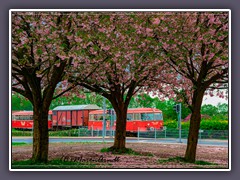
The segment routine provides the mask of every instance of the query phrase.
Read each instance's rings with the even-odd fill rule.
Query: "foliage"
[[[32,136],[33,132],[32,134],[32,131],[26,130],[16,130],[12,131],[12,136]]]
[[[178,103],[173,100],[173,99],[162,101],[159,98],[155,97],[154,98],[147,94],[142,94],[144,95],[138,95],[133,97],[130,102],[129,107],[130,108],[147,107],[156,108],[162,110],[163,114],[164,120],[165,121],[176,119],[177,119],[177,113],[173,110],[173,106]],[[74,94],[70,94],[72,95],[67,97],[66,96],[60,97],[57,99],[53,100],[51,104],[50,109],[52,109],[60,105],[68,105],[91,104],[95,104],[99,106],[100,107],[102,107],[103,103],[103,97],[100,95],[93,93],[85,93],[85,97],[84,98],[80,98]],[[208,115],[214,120],[224,120],[228,119],[228,105],[226,104],[219,104],[215,106],[209,104],[207,105],[203,105],[201,109],[201,113],[204,114]],[[32,110],[31,103],[22,96],[21,95],[13,94],[12,97],[12,110]],[[186,105],[182,105],[182,120],[190,114],[190,110]],[[111,104],[107,99],[106,104],[106,108],[112,108]]]
[[[45,111],[45,117],[54,93],[59,93],[57,97],[78,85],[103,96],[108,99],[115,110],[117,115],[115,147],[121,146],[125,149],[126,112],[132,97],[139,93],[151,93],[163,99],[163,94],[187,105],[192,112],[189,139],[193,140],[192,150],[187,149],[187,156],[191,154],[191,162],[195,159],[197,140],[196,140],[201,117],[200,110],[204,94],[208,93],[213,96],[213,90],[228,87],[228,12],[164,12],[160,13],[150,12],[110,12],[78,13],[64,13],[58,12],[45,14],[28,12],[19,14],[14,12],[12,20],[14,21],[12,29],[13,74],[12,89],[26,97],[31,101],[36,112],[40,109]],[[41,127],[45,128],[41,134],[46,135],[46,119]],[[219,90],[216,95],[223,98],[225,95]],[[148,98],[146,106],[151,104],[152,100]],[[77,89],[78,96],[82,96]],[[38,128],[34,127],[35,133]],[[73,68],[64,69],[69,66]]]
[[[205,130],[227,130],[229,129],[229,125],[227,120],[222,120],[220,121],[211,119],[207,120],[202,119],[200,125],[200,129]],[[164,122],[164,126],[168,127],[166,128],[169,129],[176,129],[177,127],[177,121],[173,120],[169,120]],[[182,129],[189,129],[190,124],[189,120],[188,122],[182,122],[181,125]]]
[[[91,135],[91,131],[90,131],[86,128],[81,128],[77,129],[73,129],[63,130],[53,131],[51,130],[47,133],[49,133],[49,136],[61,136],[59,137],[64,136],[89,136]],[[32,136],[32,130],[13,130],[12,132],[12,136]]]
[[[153,29],[155,39],[159,42],[164,57],[167,63],[178,76],[172,76],[171,71],[166,70],[166,74],[169,74],[166,79],[167,82],[170,86],[166,92],[165,90],[165,94],[170,95],[175,94],[177,98],[189,107],[192,113],[191,117],[187,147],[185,155],[185,159],[190,162],[194,162],[196,157],[197,142],[201,119],[201,114],[200,112],[204,94],[209,94],[213,97],[213,91],[216,90],[218,96],[222,98],[227,97],[227,92],[225,95],[221,89],[228,89],[228,72],[229,52],[228,48],[229,30],[229,16],[228,12],[167,12],[168,16],[160,17],[156,17],[153,24],[156,24],[156,29]]]
[[[127,109],[129,105],[131,98],[139,92],[150,92],[153,86],[157,86],[161,82],[162,76],[158,75],[162,72],[164,63],[161,57],[161,52],[158,51],[157,44],[153,39],[152,34],[149,30],[148,25],[149,18],[152,18],[152,13],[130,12],[112,12],[111,14],[104,12],[99,13],[94,13],[94,15],[85,13],[74,15],[74,23],[77,28],[73,28],[71,32],[76,32],[69,39],[77,48],[68,55],[79,58],[73,61],[74,68],[69,71],[70,77],[69,82],[78,85],[103,96],[110,101],[116,113],[116,136],[113,147],[121,149],[125,149],[126,123]]]
[[[91,135],[91,131],[90,131],[86,128],[78,128],[80,129],[75,129],[63,130],[53,131],[49,131],[49,136],[89,136]]]
[[[12,104],[11,108],[12,106],[12,111],[23,110],[33,110],[31,102],[22,96],[18,94],[12,94]]]
[[[52,99],[56,98],[71,89],[73,86],[68,89],[63,89],[59,86],[63,83],[66,76],[65,70],[71,66],[72,59],[64,55],[70,51],[72,47],[69,43],[66,32],[68,31],[71,25],[70,19],[66,14],[58,12],[53,13],[51,12],[23,12],[11,11],[11,42],[12,82],[12,91],[16,93],[20,94],[30,101],[32,105],[34,114],[33,115],[34,124],[33,139],[33,143],[32,160],[46,162],[48,158],[48,112]],[[56,89],[61,89],[61,92],[56,93]]]
[[[203,114],[206,115],[204,114],[211,116],[215,116],[218,112],[218,108],[215,106],[213,106],[209,104],[207,105],[203,105],[201,109],[201,114]]]
[[[208,93],[213,97],[213,90],[217,89],[216,95],[223,98],[226,95],[218,89],[227,88],[228,76],[228,13],[226,12],[179,12],[168,12],[162,17],[157,16],[151,28],[152,28],[155,40],[159,42],[159,49],[161,49],[166,62],[178,73],[178,78],[170,78],[170,73],[168,76],[167,82],[171,84],[171,88],[166,88],[167,95],[174,93],[185,103],[191,108],[194,103],[193,99],[194,91],[202,89],[206,95]]]
[[[229,124],[227,120],[218,121],[214,120],[202,120],[200,126],[201,129],[208,130],[228,130],[229,128]]]
[[[57,99],[53,100],[51,104],[50,109],[53,109],[58,106],[65,105],[74,105],[91,104],[95,104],[100,107],[104,106],[103,105],[103,97],[101,95],[94,93],[86,93],[80,92],[80,94],[84,94],[83,98],[78,96],[74,93],[68,95],[70,96],[66,96],[60,97]],[[109,108],[113,108],[112,107],[111,103],[107,100],[106,101],[106,108],[111,109]]]
[[[205,114],[210,116],[213,120],[227,120],[228,118],[228,113],[229,115],[228,108],[228,104],[224,103],[225,104],[220,104],[220,102],[217,106],[209,105],[211,104],[205,105],[203,105],[201,109],[201,113],[205,115]]]
[[[173,129],[177,128],[177,121],[175,120],[167,120],[169,121],[164,121],[164,126],[165,126],[169,129]]]

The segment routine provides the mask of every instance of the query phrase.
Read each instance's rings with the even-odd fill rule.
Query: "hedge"
[[[205,119],[201,120],[200,129],[207,130],[228,130],[228,125],[229,125],[227,120],[220,120],[222,121],[214,120],[203,120]],[[164,122],[164,127],[165,125],[168,129],[172,129],[177,128],[177,123],[179,123],[175,120],[169,120]],[[183,122],[181,123],[182,129],[189,129],[190,124],[189,120],[188,122]]]

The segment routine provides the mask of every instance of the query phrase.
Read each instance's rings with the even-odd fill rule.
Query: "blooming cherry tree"
[[[197,144],[201,118],[200,111],[204,94],[213,94],[213,90],[218,90],[217,95],[222,98],[226,97],[220,89],[226,89],[228,86],[228,36],[229,19],[228,12],[168,12],[163,16],[156,16],[152,21],[152,29],[156,41],[159,42],[159,51],[168,64],[178,74],[177,78],[168,78],[164,80],[169,84],[167,94],[175,94],[182,101],[187,104],[192,112],[190,123],[190,128],[188,137],[188,141],[185,158],[188,162],[195,162]]]
[[[52,99],[59,96],[73,87],[73,86],[63,90],[61,87],[60,83],[66,76],[65,71],[71,64],[72,58],[67,57],[73,46],[68,42],[67,33],[71,27],[71,21],[68,15],[61,13],[37,12],[12,12],[11,18],[12,20],[11,38],[12,44],[11,48],[12,56],[12,91],[21,94],[32,103],[34,115],[33,116],[34,123],[33,146],[32,160],[35,161],[46,162],[48,157],[48,112]],[[59,95],[55,94],[56,87],[62,90]]]
[[[69,82],[77,84],[92,91],[100,94],[110,101],[116,113],[117,118],[116,123],[116,130],[114,144],[110,149],[114,151],[125,151],[126,129],[126,123],[127,109],[132,96],[139,92],[151,92],[151,88],[158,86],[162,79],[161,72],[165,69],[157,43],[154,39],[153,30],[149,28],[151,22],[148,19],[153,15],[150,13],[129,13],[131,12],[99,13],[79,13],[74,18],[74,24],[75,32],[74,36],[69,39],[75,43],[76,50],[72,52],[72,56],[78,57],[72,62],[75,68],[71,69]]]

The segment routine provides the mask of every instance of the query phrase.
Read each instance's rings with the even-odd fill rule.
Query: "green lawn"
[[[27,143],[21,142],[12,142],[12,146],[16,146],[29,145]]]

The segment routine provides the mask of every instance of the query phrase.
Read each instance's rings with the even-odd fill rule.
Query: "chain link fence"
[[[115,133],[115,131],[114,130],[110,131],[109,130],[105,131],[102,131],[102,129],[97,130],[89,129],[86,127],[80,127],[82,128],[73,129],[59,130],[55,131],[51,130],[49,132],[49,137],[104,137],[114,137]],[[127,136],[135,137],[140,138],[150,138],[154,139],[165,138],[179,138],[179,129],[169,129],[165,128],[162,130],[158,130],[154,129],[150,131],[139,131],[131,133],[127,133]],[[227,130],[199,130],[199,139],[217,139],[226,140],[228,139],[229,131]],[[33,134],[33,130],[14,130],[16,131],[12,131],[12,136],[32,136]],[[182,129],[181,132],[181,138],[186,139],[187,139],[188,135],[188,129]]]

